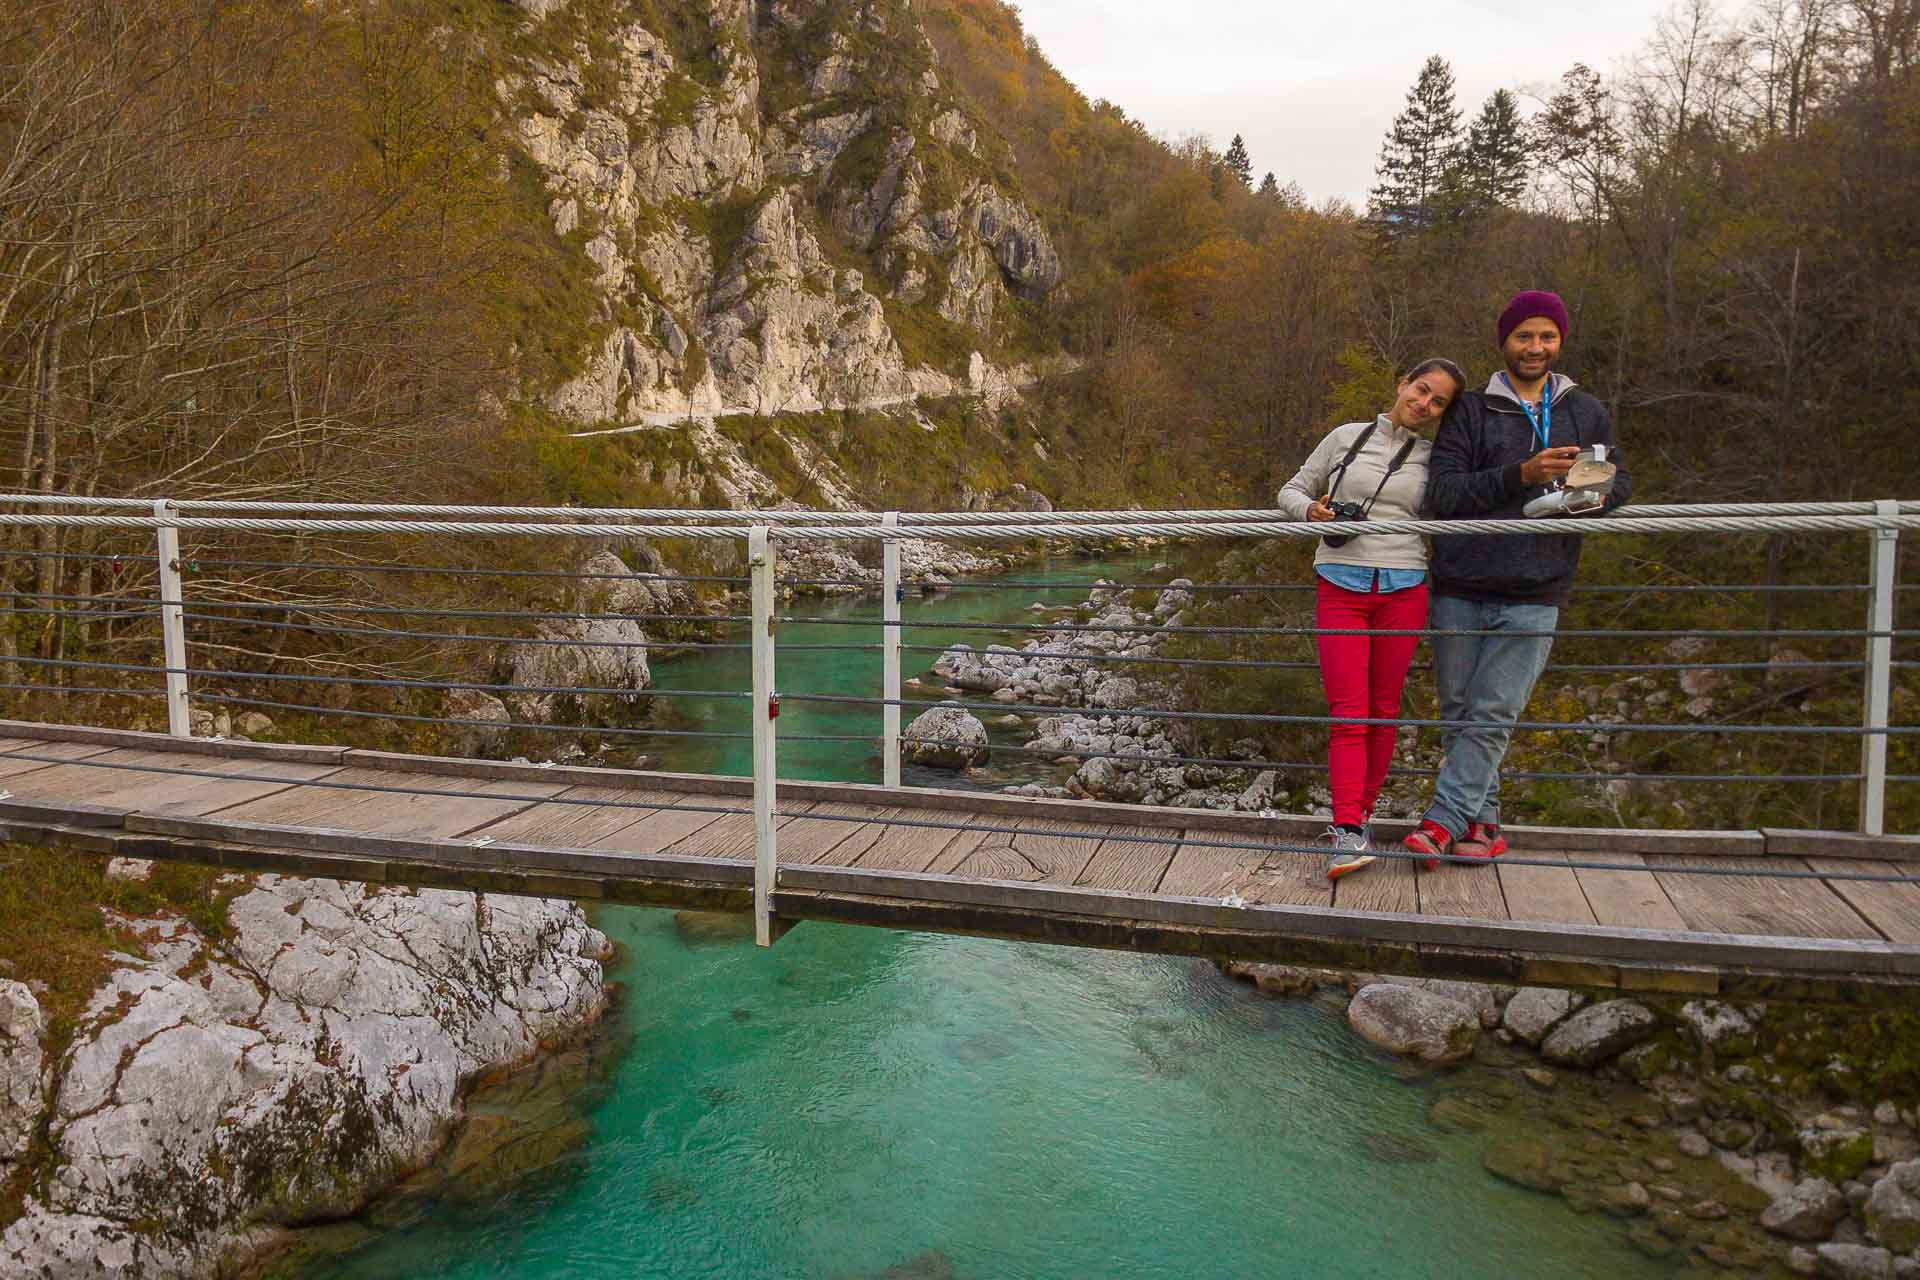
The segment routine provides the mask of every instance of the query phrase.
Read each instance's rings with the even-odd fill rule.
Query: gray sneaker
[[[1319,842],[1329,845],[1334,856],[1327,869],[1327,878],[1334,880],[1370,865],[1376,859],[1372,856],[1370,834],[1366,831],[1355,833],[1332,825],[1319,838]]]

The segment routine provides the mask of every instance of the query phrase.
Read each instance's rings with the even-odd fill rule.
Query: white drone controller
[[[1528,502],[1523,509],[1524,516],[1532,518],[1588,514],[1602,509],[1615,481],[1618,466],[1606,459],[1607,445],[1593,445],[1581,451],[1569,472],[1554,483],[1547,493]]]

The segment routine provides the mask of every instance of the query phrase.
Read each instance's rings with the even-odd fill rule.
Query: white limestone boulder
[[[45,1017],[32,991],[21,982],[0,979],[0,1173],[26,1152],[45,1105],[47,1066],[43,1045],[47,1029]]]
[[[985,764],[990,757],[986,727],[979,719],[961,708],[938,705],[919,715],[903,731],[902,757],[906,762],[956,771]]]
[[[138,921],[149,954],[118,969],[91,1000],[65,1057],[47,1120],[50,1161],[20,1217],[0,1237],[0,1275],[210,1275],[260,1243],[258,1232],[353,1213],[376,1191],[432,1157],[459,1111],[463,1090],[481,1075],[510,1068],[591,1025],[606,1007],[602,963],[611,949],[573,903],[428,890],[404,891],[267,877],[229,904],[230,938],[216,949],[180,920]]]
[[[1349,1004],[1347,1014],[1350,1027],[1366,1040],[1390,1052],[1428,1062],[1452,1062],[1471,1055],[1481,1029],[1479,1015],[1466,1005],[1423,989],[1387,983],[1375,983],[1361,988]]]

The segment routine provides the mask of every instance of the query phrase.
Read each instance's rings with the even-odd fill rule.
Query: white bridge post
[[[153,504],[154,517],[162,523],[155,529],[160,591],[160,616],[163,644],[168,731],[174,737],[191,737],[191,723],[184,627],[182,578],[177,527],[173,523],[178,514],[177,505],[170,499],[158,499]]]
[[[1884,835],[1889,716],[1891,685],[1892,636],[1878,633],[1867,638],[1863,726],[1867,731],[1862,740],[1862,781],[1859,830],[1869,835]],[[1894,628],[1898,538],[1897,527],[1872,531],[1870,556],[1868,630],[1887,634]],[[1890,517],[1899,515],[1899,502],[1882,499],[1876,503],[1877,514]]]
[[[900,546],[897,540],[887,539],[882,542],[883,577],[882,590],[883,619],[881,640],[883,667],[883,785],[891,787],[901,786],[901,663],[902,649],[901,620],[904,589],[901,579]],[[882,515],[882,526],[889,530],[898,528],[899,513],[890,511]]]
[[[755,832],[754,909],[756,943],[768,947],[775,939],[772,899],[777,873],[776,833],[774,819],[776,768],[775,745],[778,702],[775,686],[774,619],[774,553],[767,525],[755,525],[749,531],[748,554],[751,588],[751,623],[753,808]]]

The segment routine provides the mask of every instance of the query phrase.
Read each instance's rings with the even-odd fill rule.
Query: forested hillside
[[[1009,417],[1098,467],[1056,469],[1055,497],[1260,501],[1309,436],[1377,401],[1394,366],[1438,350],[1484,369],[1493,306],[1518,285],[1554,285],[1575,307],[1569,370],[1609,401],[1630,438],[1700,497],[1854,494],[1860,468],[1828,466],[1834,447],[1873,458],[1876,487],[1909,473],[1887,435],[1915,376],[1916,20],[1895,0],[1774,5],[1720,19],[1698,4],[1652,32],[1640,64],[1611,80],[1573,66],[1525,122],[1508,94],[1470,121],[1437,57],[1383,150],[1383,185],[1370,210],[1307,209],[1283,180],[1255,188],[1244,150],[1156,139],[1146,124],[1068,85],[997,0],[875,0],[863,5],[426,0],[243,9],[179,0],[112,6],[45,0],[27,6],[5,44],[0,433],[20,484],[62,491],[516,497],[549,482],[607,501],[634,468],[558,441],[553,429],[881,408],[898,414],[1078,365],[1035,390]],[[665,430],[637,450],[701,466],[709,453]],[[984,466],[982,482],[1050,478],[1034,463]]]

